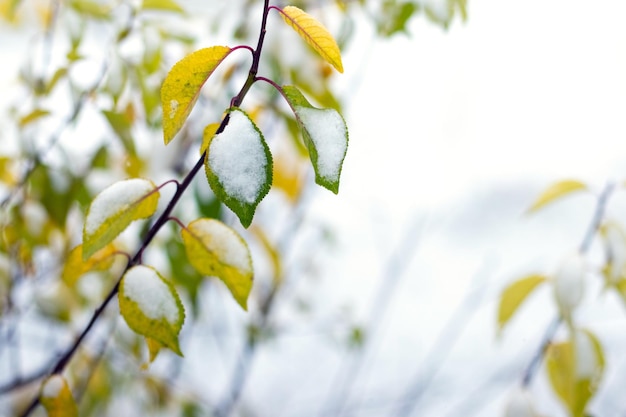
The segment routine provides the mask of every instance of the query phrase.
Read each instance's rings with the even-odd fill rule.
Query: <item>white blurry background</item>
[[[362,366],[346,401],[346,415],[371,416],[394,415],[401,394],[418,380],[426,387],[413,416],[499,416],[510,393],[517,385],[555,312],[548,287],[541,289],[527,302],[499,339],[496,335],[497,300],[503,285],[530,272],[550,273],[564,257],[578,246],[593,215],[595,198],[583,194],[567,198],[530,217],[523,213],[541,191],[559,179],[578,178],[599,192],[608,180],[625,181],[626,171],[626,3],[617,0],[581,1],[538,1],[469,0],[467,22],[455,21],[447,32],[420,17],[410,24],[411,36],[378,41],[364,22],[344,56],[345,74],[337,78],[337,89],[348,98],[345,115],[350,131],[350,144],[338,197],[320,189],[313,199],[312,215],[332,224],[336,241],[333,252],[326,257],[314,295],[318,312],[347,308],[362,325],[375,324],[362,357]],[[260,415],[313,416],[328,403],[328,392],[343,384],[341,376],[354,363],[340,342],[305,334],[280,338],[259,352],[243,397]],[[591,409],[599,416],[622,416],[626,410],[621,389],[624,383],[625,311],[617,298],[601,294],[591,278],[584,304],[576,317],[599,335],[607,353],[607,373]],[[186,356],[192,358],[183,370],[199,386],[220,387],[231,367],[203,354],[209,341],[201,335],[190,335]],[[540,373],[530,388],[538,410],[552,417],[565,415]],[[0,52],[7,62],[19,62],[22,51],[6,29],[0,33]],[[626,199],[618,192],[607,209],[611,217],[624,218]],[[8,87],[15,66],[4,66],[0,88]]]

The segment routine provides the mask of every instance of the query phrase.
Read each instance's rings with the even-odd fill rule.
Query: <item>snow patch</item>
[[[317,152],[317,171],[320,176],[329,181],[338,181],[341,165],[347,151],[346,128],[345,123],[341,116],[337,111],[330,109],[318,109],[299,106],[296,106],[295,111],[309,134]]]
[[[247,247],[241,238],[230,228],[218,221],[206,219],[202,219],[193,223],[193,229],[195,233],[201,236],[210,236],[210,242],[205,241],[209,249],[217,255],[221,262],[234,267],[244,273],[252,273],[252,263]]]
[[[576,359],[576,376],[581,379],[593,377],[599,364],[598,362],[595,348],[589,336],[585,332],[578,331],[576,333],[574,342]]]
[[[47,398],[57,398],[65,386],[65,380],[59,375],[53,375],[46,381],[43,387],[42,393],[42,397]]]
[[[97,232],[104,222],[113,215],[120,213],[128,209],[130,205],[136,202],[153,191],[156,188],[152,182],[144,179],[129,179],[114,183],[96,196],[89,209],[85,223],[85,230],[88,235],[92,235]]]
[[[164,318],[169,324],[175,324],[179,321],[180,317],[179,309],[171,290],[158,274],[151,268],[139,265],[128,270],[124,277],[123,284],[123,295],[136,303],[144,315],[151,319],[157,320]]]
[[[266,181],[267,158],[260,134],[246,115],[239,111],[232,111],[230,115],[230,120],[224,131],[213,138],[209,146],[208,161],[210,168],[218,178],[226,194],[238,200],[253,204],[258,198]]]
[[[170,101],[170,108],[169,115],[169,119],[173,119],[175,116],[178,109],[179,103],[177,100],[174,99]]]
[[[532,417],[536,416],[527,393],[526,391],[518,387],[512,394],[509,399],[506,406],[505,413],[504,412],[505,417]]]

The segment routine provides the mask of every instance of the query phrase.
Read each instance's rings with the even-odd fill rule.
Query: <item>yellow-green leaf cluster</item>
[[[219,221],[214,219],[201,218],[192,222],[185,228],[181,232],[188,259],[197,271],[206,276],[214,276],[222,280],[228,288],[235,299],[243,309],[247,309],[247,300],[253,284],[253,275],[252,260],[248,246],[241,236],[232,229]]]
[[[324,26],[313,17],[295,6],[287,6],[281,10],[281,15],[284,21],[298,33],[306,42],[310,46],[326,61],[334,67],[338,72],[343,73],[343,67],[340,50],[334,38]]]
[[[116,182],[98,194],[91,204],[87,213],[83,231],[82,257],[86,260],[117,237],[133,221],[149,217],[156,211],[157,206],[160,195],[156,186],[151,181],[143,179],[130,179]]]
[[[47,413],[49,417],[78,417],[78,411],[77,406],[65,378],[60,375],[52,375],[43,383],[40,395],[40,401]]]
[[[129,269],[124,275],[120,283],[118,297],[121,315],[132,330],[163,345],[182,357],[182,353],[179,346],[178,335],[182,327],[185,316],[183,305],[173,285],[152,268],[144,265],[138,265]],[[151,348],[151,356],[155,354]]]
[[[164,141],[167,145],[175,136],[183,126],[199,96],[202,87],[208,78],[222,61],[231,52],[231,48],[224,46],[215,46],[195,51],[176,63],[168,73],[161,87],[161,96],[163,116],[163,124]]]

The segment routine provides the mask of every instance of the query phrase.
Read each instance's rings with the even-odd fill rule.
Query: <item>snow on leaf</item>
[[[260,131],[245,112],[237,108],[232,108],[229,115],[230,119],[228,124],[222,132],[212,137],[208,145],[205,166],[208,181],[212,189],[218,198],[238,216],[243,226],[248,227],[251,222],[258,204],[269,191],[272,183],[272,157],[269,149]]]
[[[88,272],[98,270],[105,270],[110,268],[114,260],[113,256],[116,250],[114,244],[109,244],[97,251],[85,261],[83,258],[83,250],[82,245],[78,245],[70,251],[64,265],[61,277],[69,287],[74,285],[82,275]]]
[[[542,193],[528,209],[527,213],[535,212],[549,204],[569,194],[580,191],[584,191],[588,189],[587,185],[577,180],[562,180],[552,185]]]
[[[587,270],[585,259],[580,253],[576,252],[564,258],[554,276],[554,295],[561,314],[566,317],[570,316],[572,311],[580,304],[584,294],[586,269]]]
[[[601,346],[593,334],[587,331],[577,331],[574,340],[551,344],[546,353],[546,368],[551,385],[555,392],[572,416],[583,416],[588,402],[597,390],[604,368],[604,359]],[[588,364],[584,364],[585,369],[580,372],[581,361],[590,360],[594,362],[592,371],[588,368]],[[582,349],[590,349],[583,353],[579,344],[586,335],[590,344]],[[593,358],[587,357],[583,358],[580,354],[596,356]],[[586,371],[591,371],[591,374],[586,374]]]
[[[504,415],[506,417],[535,417],[536,415],[532,406],[529,396],[528,392],[524,389],[520,388],[516,388],[514,392],[510,396],[507,402]]]
[[[293,110],[303,134],[304,141],[307,147],[316,176],[316,182],[336,194],[338,193],[341,170],[348,146],[348,132],[346,124],[340,113],[333,109],[318,109],[312,106],[297,88],[292,86],[282,86],[286,98]]]
[[[130,328],[137,333],[154,340],[182,356],[179,346],[178,336],[184,321],[185,315],[183,306],[173,285],[164,278],[153,268],[141,265],[137,265],[128,270],[121,281],[118,296],[121,314]]]
[[[164,143],[168,144],[175,136],[182,127],[198,98],[201,88],[212,73],[231,51],[230,47],[220,46],[215,46],[195,51],[176,63],[168,73],[161,88],[161,95],[163,118]]]
[[[78,411],[77,406],[68,385],[66,381],[61,375],[56,374],[51,376],[43,383],[40,395],[40,399],[41,403],[46,410],[48,417],[78,417]]]
[[[213,219],[201,218],[190,223],[187,227],[182,229],[181,233],[188,259],[194,268],[203,275],[214,276],[222,280],[228,288],[235,299],[243,309],[247,311],[247,300],[252,287],[253,277],[252,258],[247,244],[239,234],[218,220]]]
[[[333,37],[323,25],[313,17],[297,7],[292,6],[288,6],[279,10],[284,21],[298,33],[321,57],[335,68],[338,72],[343,73],[343,67],[339,48]]]
[[[520,306],[535,289],[541,284],[547,281],[547,277],[540,275],[530,275],[516,281],[509,285],[503,292],[500,299],[498,314],[498,324],[499,330],[502,330]]]
[[[156,211],[159,197],[158,189],[151,181],[143,179],[130,179],[114,183],[97,195],[88,209],[83,230],[83,237],[82,258],[86,260],[117,237],[132,221],[149,217]]]

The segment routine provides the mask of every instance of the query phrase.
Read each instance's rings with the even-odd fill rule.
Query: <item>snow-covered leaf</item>
[[[347,151],[348,143],[348,132],[346,124],[340,113],[333,109],[320,109],[313,107],[297,88],[293,86],[282,86],[286,98],[294,112],[304,138],[316,176],[316,182],[334,193],[338,193],[340,176],[343,162]]]
[[[151,181],[143,179],[130,179],[117,182],[108,187],[98,194],[92,202],[87,213],[83,230],[83,238],[82,257],[86,260],[117,237],[132,221],[149,217],[156,211],[158,200],[160,195],[156,186]]]
[[[49,417],[78,417],[78,409],[70,389],[65,379],[60,375],[56,374],[51,376],[43,383],[40,395],[40,401],[47,413]]]
[[[559,199],[575,192],[584,191],[588,189],[587,185],[577,180],[562,180],[552,185],[543,192],[527,210],[528,213],[534,212]]]
[[[182,327],[185,316],[184,309],[179,297],[173,285],[152,268],[138,264],[128,270],[121,281],[118,296],[121,314],[130,328],[137,333],[154,340],[182,356],[179,346],[178,335]]]
[[[73,286],[83,274],[92,271],[109,269],[113,263],[116,249],[114,245],[110,244],[97,251],[87,259],[83,259],[82,243],[71,250],[65,262],[61,276],[68,286]]]
[[[563,316],[567,318],[571,313],[580,303],[584,294],[585,282],[585,277],[587,269],[586,263],[582,254],[576,252],[567,256],[560,264],[554,276],[554,295],[558,306]]]
[[[604,358],[599,341],[590,332],[577,330],[575,335],[574,342],[568,341],[550,344],[546,354],[546,368],[551,385],[558,397],[569,411],[571,416],[578,417],[584,417],[587,404],[596,391],[604,369]]]
[[[535,289],[548,279],[544,276],[540,275],[530,275],[515,281],[506,288],[501,295],[498,313],[498,326],[500,331],[505,326],[520,306],[532,292]]]
[[[230,54],[231,48],[224,46],[215,46],[195,51],[176,63],[168,73],[161,88],[161,97],[163,113],[163,122],[164,141],[167,145],[175,136],[182,127],[198,98],[202,87],[208,78],[222,61]]]
[[[237,302],[246,310],[248,296],[252,288],[253,278],[252,258],[247,244],[239,234],[218,220],[202,218],[192,222],[185,228],[181,232],[188,259],[197,271],[204,275],[217,277],[224,282]]]
[[[269,191],[272,183],[272,157],[269,149],[260,131],[244,111],[234,107],[229,114],[230,119],[228,124],[222,132],[212,137],[208,145],[205,166],[208,181],[212,189],[218,198],[238,216],[243,226],[248,227],[251,222],[258,204]]]
[[[295,6],[288,6],[281,10],[281,15],[285,22],[297,32],[322,58],[333,66],[338,72],[343,73],[343,68],[340,50],[336,42],[333,37],[323,25],[313,17]]]

